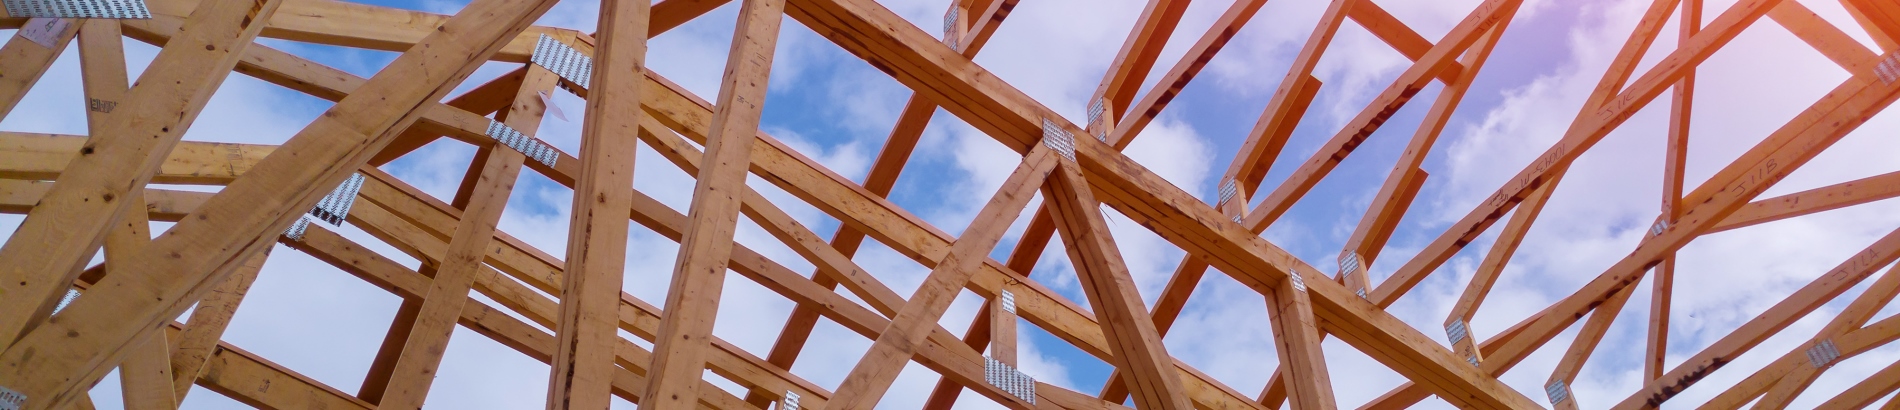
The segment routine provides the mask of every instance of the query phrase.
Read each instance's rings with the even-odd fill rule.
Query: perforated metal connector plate
[[[947,39],[957,31],[957,21],[960,15],[960,10],[953,2],[944,15],[942,29]]]
[[[1101,118],[1105,111],[1105,98],[1096,98],[1088,108],[1088,123],[1091,125],[1096,125]]]
[[[779,405],[779,410],[792,410],[800,408],[800,396],[795,392],[787,391]]]
[[[1468,330],[1466,322],[1462,320],[1457,320],[1446,326],[1445,328],[1449,342],[1454,345],[1460,342],[1468,336]]]
[[[68,289],[67,293],[63,296],[54,309],[53,314],[56,314],[68,307],[77,297],[79,297],[81,292],[75,289]]]
[[[1900,80],[1900,52],[1895,54],[1877,64],[1874,70],[1877,76],[1883,83],[1890,84]]]
[[[1007,364],[985,356],[985,378],[988,383],[1031,404],[1036,402],[1035,388],[1036,384],[1034,379]]]
[[[153,17],[143,0],[3,0],[4,5],[9,15],[13,17],[38,18],[43,17],[62,18],[149,19]]]
[[[998,303],[1000,303],[1003,310],[1014,315],[1016,312],[1016,303],[1012,292],[1005,290],[999,292],[998,298]]]
[[[303,239],[308,227],[310,220],[304,217],[300,217],[282,234],[286,237],[293,240],[301,242]]]
[[[1809,348],[1806,353],[1810,360],[1810,364],[1815,368],[1824,368],[1829,366],[1841,356],[1840,352],[1833,341],[1829,339]]]
[[[1562,380],[1552,382],[1546,386],[1546,392],[1550,403],[1554,405],[1568,399],[1569,393],[1567,386]]]
[[[1302,293],[1307,291],[1307,286],[1302,275],[1296,272],[1290,272],[1288,276],[1291,283],[1295,290]]]
[[[1222,205],[1237,195],[1237,184],[1235,180],[1227,179],[1220,186],[1218,192],[1218,198],[1215,204],[1217,206]]]
[[[1660,236],[1668,230],[1671,225],[1665,220],[1657,220],[1652,226],[1650,230],[1650,236]]]
[[[1045,118],[1043,121],[1043,143],[1064,157],[1072,161],[1076,159],[1074,151],[1075,145],[1073,135],[1059,126],[1054,122]]]
[[[552,37],[542,34],[539,38],[531,59],[532,63],[542,66],[562,78],[584,89],[589,88],[592,66],[591,57]]]
[[[0,385],[0,410],[18,410],[24,407],[27,397],[23,394]]]
[[[1337,260],[1339,272],[1341,275],[1357,271],[1362,263],[1362,258],[1354,251],[1349,250],[1341,252]]]
[[[1244,220],[1243,216],[1239,215],[1235,215],[1231,217],[1231,220],[1236,223],[1240,223]]]
[[[364,181],[363,175],[358,173],[352,175],[330,193],[317,203],[309,214],[337,226],[341,226],[348,214]]]
[[[560,155],[558,151],[545,143],[499,122],[491,120],[486,133],[503,145],[522,153],[530,159],[542,163],[550,168],[554,167]]]

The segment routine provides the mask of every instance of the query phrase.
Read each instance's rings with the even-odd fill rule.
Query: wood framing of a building
[[[1363,408],[1406,408],[1432,395],[1466,408],[1654,408],[1816,309],[1879,273],[1820,333],[1703,406],[1784,408],[1832,364],[1900,338],[1900,318],[1872,319],[1900,292],[1899,229],[1676,366],[1664,365],[1676,251],[1704,235],[1900,196],[1900,172],[1769,198],[1759,195],[1900,97],[1900,2],[1840,0],[1860,26],[1837,28],[1802,4],[1835,0],[1740,0],[1724,10],[1702,10],[1701,0],[1654,0],[1560,140],[1382,281],[1367,274],[1430,176],[1420,167],[1500,40],[1523,0],[1484,0],[1436,42],[1422,36],[1370,0],[1331,0],[1208,201],[1187,193],[1121,153],[1261,8],[1265,0],[1235,0],[1168,70],[1154,70],[1189,1],[1149,0],[1090,100],[1087,121],[1072,122],[972,62],[1020,0],[950,0],[942,33],[920,29],[872,0],[738,0],[740,13],[718,97],[705,100],[644,67],[648,41],[731,0],[602,0],[598,34],[532,25],[555,0],[475,0],[452,16],[328,0],[146,0],[151,16],[125,19],[0,15],[0,28],[20,29],[0,50],[0,117],[10,112],[74,39],[81,58],[91,136],[0,132],[0,212],[28,215],[0,252],[0,409],[92,408],[88,393],[112,369],[120,369],[127,409],[175,409],[194,384],[262,409],[420,409],[457,325],[549,364],[548,409],[604,409],[616,395],[647,409],[872,409],[911,361],[942,376],[925,407],[946,410],[964,390],[1016,409],[1328,409],[1337,407],[1321,342],[1334,337],[1411,380]],[[1667,92],[1670,112],[1662,208],[1641,244],[1574,293],[1497,335],[1477,335],[1468,325],[1574,160]],[[282,243],[400,296],[403,305],[360,389],[328,386],[220,340],[271,249]],[[778,33],[786,18],[824,36],[914,91],[864,181],[848,180],[758,129]],[[1683,182],[1697,66],[1765,16],[1852,74],[1849,78],[1697,187]],[[1432,81],[1444,85],[1331,267],[1313,267],[1259,236]],[[1022,161],[960,236],[952,237],[885,199],[938,107],[1023,155]],[[1209,268],[1226,274],[1265,297],[1280,364],[1260,394],[1243,393],[1170,356],[1162,341]],[[1335,34],[1350,19],[1413,62],[1311,156],[1274,187],[1262,183],[1323,84],[1312,74]],[[235,72],[337,103],[287,142],[274,146],[183,141],[182,136],[222,81]],[[1624,397],[1576,397],[1569,387],[1645,276],[1654,272],[1642,388]],[[536,172],[575,190],[566,256],[558,259],[495,228],[519,172]],[[788,298],[798,306],[765,358],[711,334],[728,270]],[[1443,344],[1384,310],[1488,230],[1497,236],[1446,320]],[[1036,381],[1017,370],[1018,318],[1115,367],[1102,392],[1080,392]],[[1109,208],[1149,229],[1187,253],[1153,306],[1145,305],[1105,224]],[[438,199],[376,168],[443,136],[480,148],[455,198]],[[628,232],[635,224],[681,243],[669,294],[659,306],[620,292]],[[875,342],[834,392],[790,372],[821,317]],[[635,147],[644,143],[698,180],[685,216],[632,188]],[[260,37],[401,52],[385,69],[365,79],[255,42]],[[535,139],[549,92],[572,91],[587,101],[580,153],[565,153]],[[931,269],[916,293],[902,296],[851,260],[868,239]],[[1578,330],[1543,391],[1517,392],[1496,378],[1573,327]],[[1058,233],[1088,300],[1071,301],[1026,276]],[[843,223],[828,240],[746,185],[748,175],[769,182]],[[733,241],[743,215],[818,267],[803,275]],[[1849,388],[1823,408],[1867,407],[1900,387],[1900,364]],[[388,260],[305,215],[353,225],[424,263],[419,271]],[[988,299],[969,331],[959,334],[936,324],[964,290]],[[163,47],[148,69],[128,85],[121,36]],[[521,68],[451,99],[448,93],[489,60]],[[1679,18],[1676,49],[1637,69],[1672,17]],[[1014,220],[1030,220],[1006,261],[989,259]],[[148,182],[222,186],[216,193],[147,188]],[[746,389],[737,395],[705,380],[707,370]],[[1846,33],[1862,29],[1881,47],[1870,49]],[[150,241],[150,221],[177,223]],[[652,343],[652,351],[621,336],[621,330]]]

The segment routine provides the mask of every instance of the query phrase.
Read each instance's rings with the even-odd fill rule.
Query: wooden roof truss
[[[648,40],[725,4],[728,0],[603,0],[598,34],[531,25],[555,0],[475,0],[453,16],[326,0],[149,0],[151,19],[0,17],[0,26],[22,29],[0,51],[0,116],[12,110],[69,43],[78,39],[91,136],[0,132],[0,210],[28,216],[0,250],[0,383],[24,409],[91,408],[88,390],[112,369],[120,369],[128,409],[173,409],[194,384],[258,408],[419,408],[457,325],[552,365],[547,407],[605,409],[611,394],[650,408],[872,408],[912,360],[942,375],[925,408],[948,408],[964,389],[1010,408],[1336,408],[1321,341],[1335,337],[1412,380],[1364,407],[1397,409],[1434,395],[1464,408],[1598,407],[1616,398],[1572,396],[1568,387],[1644,276],[1655,271],[1644,386],[1614,406],[1623,409],[1654,407],[1900,257],[1899,229],[1678,366],[1664,367],[1675,251],[1702,235],[1900,196],[1900,172],[1772,198],[1759,194],[1900,97],[1900,6],[1882,0],[1842,0],[1862,27],[1836,28],[1794,0],[1742,0],[1703,23],[1701,0],[1655,0],[1561,139],[1382,282],[1367,274],[1429,175],[1420,167],[1522,2],[1485,0],[1435,43],[1368,0],[1332,0],[1216,188],[1217,199],[1195,198],[1121,153],[1266,1],[1236,0],[1147,91],[1141,88],[1187,8],[1188,0],[1149,0],[1090,100],[1087,121],[1075,124],[971,62],[1019,0],[951,0],[942,31],[918,28],[871,0],[744,0],[717,101],[702,99],[642,66]],[[1576,292],[1497,335],[1474,334],[1469,322],[1573,160],[1667,92],[1671,109],[1663,208],[1642,244]],[[403,303],[365,382],[353,393],[315,381],[219,339],[272,249],[279,244],[315,257],[403,298]],[[757,128],[782,15],[815,31],[914,90],[864,181],[847,180]],[[1788,29],[1853,75],[1700,186],[1684,186],[1683,168],[1697,66],[1763,17]],[[1444,85],[1328,274],[1259,236],[1420,90],[1434,81]],[[959,237],[954,238],[886,199],[937,107],[1023,154],[1022,162]],[[1171,357],[1161,341],[1210,267],[1226,273],[1266,298],[1280,365],[1262,393],[1246,394]],[[1348,18],[1414,62],[1278,186],[1261,183],[1323,84],[1312,71]],[[1833,362],[1900,338],[1900,321],[1870,319],[1900,291],[1900,275],[1889,270],[1808,343],[1727,390],[1711,407],[1784,407]],[[337,103],[289,141],[277,146],[195,142],[181,138],[219,83],[233,71]],[[559,259],[494,228],[520,172],[537,172],[576,191],[566,256]],[[1500,220],[1504,224],[1446,323],[1447,347],[1383,310]],[[798,303],[772,349],[761,358],[711,335],[722,284],[728,269]],[[1035,381],[1017,370],[1016,319],[1024,319],[1116,368],[1102,392],[1080,392]],[[1106,227],[1102,204],[1149,228],[1187,253],[1154,306],[1145,306]],[[376,168],[443,136],[481,147],[454,199],[435,198]],[[628,229],[634,223],[682,243],[670,291],[662,306],[620,292]],[[834,392],[790,371],[821,316],[876,342]],[[631,188],[636,139],[698,179],[686,216]],[[258,36],[403,53],[374,76],[365,79],[255,42]],[[588,101],[580,153],[563,153],[533,138],[546,108],[537,97],[560,87]],[[914,295],[902,296],[851,260],[868,238],[933,269]],[[1583,324],[1543,392],[1516,392],[1495,378],[1581,320]],[[1058,232],[1078,273],[1089,310],[1025,276]],[[749,171],[844,222],[827,240],[745,185]],[[810,276],[788,269],[732,240],[741,213],[818,267]],[[344,202],[333,215],[424,262],[421,272],[398,264],[301,215]],[[1867,406],[1900,386],[1900,367],[1891,367],[1826,403],[1828,408]],[[969,329],[959,334],[936,324],[956,295],[966,289],[988,300]],[[127,84],[121,36],[164,47],[136,84]],[[450,99],[446,95],[486,60],[521,64],[519,69]],[[1672,15],[1680,15],[1679,46],[1646,71],[1636,68]],[[1006,261],[988,258],[1011,223],[1027,213],[1031,222]],[[146,188],[147,182],[223,186],[215,193]],[[748,389],[736,396],[702,379],[705,369]],[[1865,29],[1882,48],[1870,51],[1842,30]],[[651,352],[618,335],[623,330],[654,343]],[[178,222],[151,240],[148,221]],[[325,199],[344,180],[359,187]],[[103,247],[105,264],[85,265]],[[196,305],[186,323],[171,320]]]

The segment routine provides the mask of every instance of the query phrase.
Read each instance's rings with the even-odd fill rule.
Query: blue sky
[[[1424,165],[1432,178],[1371,272],[1380,281],[1559,137],[1648,2],[1639,0],[1564,2],[1532,0],[1521,10]],[[1579,160],[1472,325],[1478,337],[1488,337],[1577,289],[1631,249],[1657,212],[1667,100],[1644,110]],[[1672,366],[1899,224],[1900,203],[1886,201],[1706,237],[1685,248],[1678,277]],[[1270,1],[1126,152],[1186,191],[1211,201],[1215,185],[1325,7],[1322,0]],[[396,308],[396,298],[297,252],[279,247],[225,339],[344,391],[355,391]],[[789,18],[782,30],[761,128],[844,176],[862,179],[910,91]],[[1692,137],[1689,182],[1699,183],[1848,76],[1766,18],[1704,64]],[[975,61],[1073,121],[1084,117],[1085,103],[1144,3],[1136,0],[1024,0]],[[1441,86],[1434,84],[1414,98],[1264,236],[1326,272]],[[1019,160],[1015,152],[939,110],[890,199],[943,231],[958,234]],[[1246,394],[1258,392],[1277,360],[1261,297],[1223,275],[1210,274],[1165,342],[1172,354]],[[1407,59],[1348,21],[1314,74],[1327,83],[1264,183],[1269,191],[1410,64]],[[547,367],[473,333],[458,330],[428,404],[434,408],[529,408],[541,406]],[[190,140],[277,143],[286,139],[330,103],[233,74],[186,137]],[[736,2],[651,41],[650,68],[703,97],[714,97],[737,9]],[[1900,169],[1893,157],[1900,117],[1883,113],[1766,194],[1778,195]],[[1633,299],[1573,388],[1585,408],[1606,407],[1638,388],[1647,291]],[[763,357],[793,304],[734,274],[727,282],[715,334]],[[562,255],[571,190],[525,172],[499,228],[552,254]],[[69,49],[0,130],[84,134],[75,51]],[[1389,310],[1443,343],[1440,323],[1492,239],[1487,234]],[[1092,394],[1107,376],[1109,366],[1024,322],[1023,369],[1039,379]],[[1143,295],[1152,303],[1183,253],[1118,214],[1109,223]],[[386,166],[385,170],[439,197],[450,198],[475,149],[446,139]],[[827,388],[835,387],[871,341],[824,320],[794,372]],[[1325,347],[1341,406],[1357,406],[1404,380],[1350,346],[1331,340]],[[655,305],[663,302],[677,244],[636,226],[629,248],[625,290]],[[1854,290],[1678,398],[1697,403],[1807,339],[1859,290]],[[644,147],[637,163],[635,188],[684,212],[692,190],[691,178]],[[1428,39],[1438,39],[1478,1],[1418,2],[1377,1]],[[372,75],[397,54],[263,39],[269,45],[363,76]],[[854,260],[904,295],[915,289],[929,269],[870,242]],[[1844,362],[1795,403],[1811,406],[1900,356],[1889,347]],[[1163,74],[1231,1],[1195,1],[1150,78]],[[1541,385],[1574,333],[1566,331],[1503,379],[1542,403]],[[547,119],[537,136],[570,153],[577,149],[584,101],[564,92],[554,93],[569,120]],[[1087,307],[1061,246],[1051,246],[1031,277]],[[823,236],[837,229],[837,221],[756,177],[749,184]],[[881,408],[915,408],[937,377],[915,363],[904,372]],[[811,266],[749,221],[742,222],[738,241],[782,264],[807,273]],[[884,5],[930,32],[937,32],[944,0],[883,0]],[[539,23],[592,32],[597,2],[566,1]],[[1802,2],[1871,47],[1872,43],[1834,1]],[[965,291],[940,323],[956,332],[965,328],[981,301]],[[462,3],[424,0],[369,3],[452,14]],[[202,388],[189,395],[185,408],[242,408]],[[128,39],[128,58],[136,74],[157,50]],[[1674,48],[1673,22],[1645,59],[1644,69]],[[116,375],[93,391],[102,408],[117,408]],[[490,62],[467,83],[478,84],[517,66]],[[1003,259],[1027,220],[1027,211],[993,256]],[[416,261],[385,245],[373,248],[413,267]],[[0,215],[0,234],[10,234],[21,218]],[[1711,19],[1733,1],[1711,0],[1704,15]],[[960,408],[994,407],[967,394]],[[356,228],[342,230],[360,243],[376,242]]]

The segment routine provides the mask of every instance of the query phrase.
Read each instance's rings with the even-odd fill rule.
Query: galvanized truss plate
[[[1088,109],[1088,123],[1091,125],[1095,125],[1101,119],[1103,114],[1105,111],[1105,98],[1098,98],[1092,102]]]
[[[1007,364],[985,356],[985,378],[988,383],[1031,404],[1036,402],[1035,394],[1036,384],[1034,379]]]
[[[998,301],[1001,305],[1002,309],[1007,312],[1012,314],[1016,314],[1016,304],[1015,299],[1012,293],[1006,290],[999,291]]]
[[[1657,220],[1652,226],[1650,230],[1650,236],[1660,236],[1666,232],[1670,227],[1669,221],[1664,220]]]
[[[1043,143],[1064,157],[1072,161],[1076,159],[1074,151],[1075,145],[1073,135],[1049,119],[1043,119]]]
[[[23,394],[3,386],[0,386],[0,410],[18,410],[24,407],[27,397]]]
[[[1900,53],[1896,53],[1876,65],[1875,72],[1878,77],[1883,83],[1890,84],[1896,81],[1900,81]]]
[[[78,297],[79,297],[81,292],[75,289],[69,289],[54,308],[53,315],[58,313],[67,307]]]
[[[1806,353],[1810,360],[1810,364],[1815,368],[1824,368],[1831,365],[1835,361],[1840,358],[1841,354],[1833,341],[1828,339],[1809,348]]]
[[[791,410],[800,408],[800,396],[796,392],[786,391],[779,407],[780,410]]]
[[[357,173],[352,175],[325,197],[308,213],[311,215],[337,226],[343,223],[355,201],[364,181],[363,174]],[[301,231],[297,237],[301,238]]]
[[[303,239],[308,227],[310,220],[307,218],[301,216],[282,234],[286,237],[293,240],[301,242]]]
[[[149,19],[153,17],[143,0],[2,0],[9,15],[13,17],[38,18],[44,17],[57,18],[95,18],[118,19]]]
[[[496,139],[498,143],[522,153],[526,156],[551,168],[555,165],[560,156],[559,152],[545,143],[499,122],[491,120],[487,129],[487,135]]]
[[[1345,274],[1357,271],[1360,267],[1362,263],[1362,258],[1353,250],[1342,251],[1337,260],[1338,264],[1339,274]]]
[[[1550,403],[1554,405],[1563,401],[1569,397],[1569,392],[1566,383],[1560,379],[1552,382],[1546,386],[1546,392]]]
[[[1291,283],[1295,290],[1303,293],[1307,291],[1307,286],[1302,275],[1296,272],[1289,272],[1288,276]]]
[[[1450,343],[1455,345],[1465,339],[1468,335],[1467,323],[1463,320],[1457,320],[1446,326],[1445,329]]]
[[[1218,192],[1218,198],[1215,204],[1217,206],[1222,205],[1237,195],[1237,181],[1230,179],[1226,179],[1220,186]]]
[[[592,65],[591,57],[546,34],[542,34],[539,38],[535,49],[531,57],[531,62],[547,69],[562,78],[584,89],[588,88],[591,77]]]

